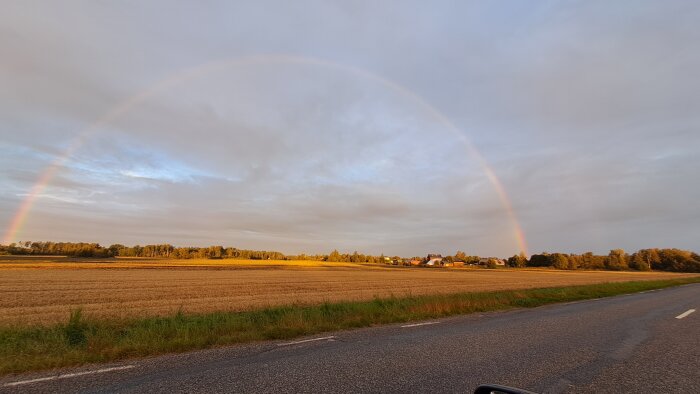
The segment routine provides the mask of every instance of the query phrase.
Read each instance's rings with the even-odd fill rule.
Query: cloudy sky
[[[516,227],[521,226],[529,251],[606,252],[612,248],[674,247],[700,250],[700,3],[693,1],[507,1],[503,2],[433,1],[55,1],[5,0],[0,17],[0,228],[12,240],[86,241],[125,244],[167,242],[179,245],[224,245],[298,253],[340,251],[413,255],[464,250],[471,254],[508,256],[521,250]],[[44,173],[45,187],[34,187]],[[24,201],[26,215],[18,218]]]

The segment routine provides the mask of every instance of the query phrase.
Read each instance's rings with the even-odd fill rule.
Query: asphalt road
[[[685,313],[691,309],[700,309],[700,284],[616,297],[528,309],[453,317],[410,326],[396,325],[330,333],[286,342],[269,342],[73,369],[0,378],[0,392],[77,392],[92,393],[115,392],[183,393],[202,392],[329,392],[450,392],[469,393],[479,384],[488,382],[513,386],[544,393],[596,393],[619,392],[672,393],[700,392],[700,313]]]

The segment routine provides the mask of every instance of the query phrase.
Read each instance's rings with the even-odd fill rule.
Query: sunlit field
[[[676,278],[689,275],[677,273],[537,270],[525,269],[462,269],[416,268],[309,261],[113,259],[92,260],[46,257],[19,258],[4,256],[0,259],[0,324],[49,324],[66,321],[71,310],[81,308],[85,317],[116,319],[134,317],[170,315],[175,312],[198,313],[221,311],[241,311],[288,304],[307,305],[326,302],[370,300],[377,297],[435,294],[535,288],[614,282]]]
[[[304,260],[259,260],[237,259],[192,259],[178,260],[174,259],[121,257],[113,258],[80,258],[57,256],[0,256],[0,269],[14,268],[53,269],[101,269],[140,268],[144,269],[155,268],[175,268],[230,269],[300,269],[318,267],[349,267],[369,269],[374,268],[384,268],[380,266],[362,265],[353,263]]]

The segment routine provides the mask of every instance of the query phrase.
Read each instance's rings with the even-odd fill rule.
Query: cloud
[[[698,249],[698,160],[700,113],[698,70],[700,66],[700,6],[686,2],[575,3],[517,6],[494,3],[258,2],[212,2],[208,8],[154,1],[144,4],[19,2],[7,4],[0,18],[0,119],[0,184],[0,225],[9,224],[15,210],[41,173],[87,127],[111,109],[165,77],[201,64],[255,54],[291,54],[361,68],[404,87],[442,111],[478,147],[506,188],[533,251],[605,252],[617,246],[632,250],[653,245]],[[181,245],[210,243],[298,252],[325,252],[335,249],[409,255],[464,249],[472,253],[504,256],[518,252],[513,225],[493,186],[457,134],[409,96],[339,67],[277,61],[264,64],[239,64],[172,84],[97,130],[57,173],[37,202],[20,234],[23,239],[92,240],[108,243],[172,242]]]

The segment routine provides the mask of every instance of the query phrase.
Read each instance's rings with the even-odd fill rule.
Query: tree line
[[[105,247],[98,243],[70,242],[45,242],[26,241],[7,245],[0,245],[0,254],[21,255],[55,255],[77,257],[104,258],[115,257],[135,257],[177,259],[241,259],[264,260],[310,260],[334,262],[365,263],[387,263],[410,260],[395,256],[376,256],[357,253],[341,253],[335,250],[328,254],[314,254],[286,255],[280,252],[251,250],[220,246],[198,247],[178,247],[168,244],[161,244],[128,246],[115,244]],[[643,271],[656,270],[682,272],[700,272],[700,256],[695,252],[677,249],[643,249],[629,255],[623,249],[612,249],[608,255],[596,255],[591,252],[581,254],[547,253],[534,254],[528,258],[522,253],[506,259],[507,266],[516,268],[531,267],[543,267],[567,270],[585,269],[592,270],[634,270]],[[462,261],[468,264],[478,263],[481,258],[458,251],[455,255],[443,257],[448,261]],[[411,258],[420,261],[420,256]]]
[[[628,255],[623,249],[612,249],[608,255],[595,255],[591,252],[580,254],[548,253],[534,254],[528,258],[522,254],[515,255],[507,259],[507,265],[511,267],[544,267],[567,270],[585,269],[618,270],[636,270],[641,271],[658,270],[680,272],[700,272],[700,256],[695,252],[677,249],[643,249]]]
[[[336,249],[329,254],[321,254],[309,255],[305,254],[293,255],[288,255],[275,251],[265,251],[241,249],[233,247],[214,246],[204,247],[178,247],[168,244],[162,244],[126,246],[121,244],[114,244],[106,247],[96,243],[70,242],[47,242],[25,241],[8,245],[0,245],[0,254],[11,255],[36,255],[96,258],[125,257],[159,258],[170,259],[235,259],[258,260],[307,260],[337,262],[368,263],[376,263],[386,261],[384,255],[376,256],[360,254],[356,251],[352,253],[339,253]],[[393,256],[393,260],[402,259],[398,256]]]
[[[225,258],[263,260],[279,260],[287,258],[284,254],[276,251],[262,251],[241,249],[229,247],[225,248],[221,246],[197,247],[178,247],[168,244],[163,244],[126,246],[119,244],[115,244],[105,247],[97,243],[49,242],[38,242],[26,241],[7,245],[0,245],[0,254],[27,255],[55,255],[75,257],[105,258],[114,257],[136,257],[182,259],[221,259]]]
[[[339,252],[335,250],[328,254],[321,254],[309,255],[305,254],[293,255],[286,255],[280,252],[251,250],[220,246],[198,247],[178,247],[168,244],[161,244],[128,246],[116,244],[106,247],[98,243],[68,242],[48,242],[25,241],[8,245],[0,245],[0,254],[21,255],[46,255],[95,258],[124,257],[132,257],[178,259],[241,259],[264,260],[309,260],[335,262],[370,263],[385,262],[385,255],[376,256],[361,254],[356,251],[352,254]],[[401,260],[400,256],[393,256],[390,260]]]

